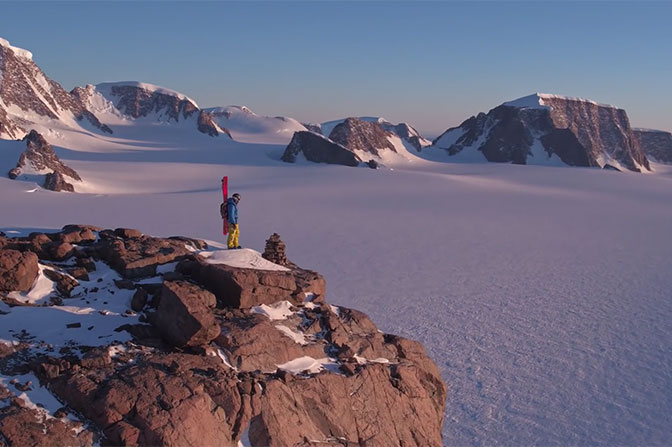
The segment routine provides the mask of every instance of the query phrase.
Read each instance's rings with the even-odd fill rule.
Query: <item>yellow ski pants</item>
[[[229,249],[236,248],[239,246],[239,224],[234,224],[228,223],[228,232],[227,245]]]

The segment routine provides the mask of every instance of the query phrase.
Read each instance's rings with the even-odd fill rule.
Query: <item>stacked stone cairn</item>
[[[269,261],[279,265],[286,266],[290,264],[285,254],[286,246],[277,233],[273,233],[267,241],[266,240],[265,250],[262,256],[265,259]]]

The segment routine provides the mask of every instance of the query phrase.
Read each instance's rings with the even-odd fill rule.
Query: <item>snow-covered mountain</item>
[[[635,128],[634,133],[646,155],[653,160],[662,163],[672,163],[672,133],[660,130]]]
[[[514,101],[504,103],[486,113],[481,113],[466,120],[458,127],[449,129],[435,140],[429,153],[436,158],[438,153],[447,154],[447,159],[474,161],[511,162],[517,164],[561,165],[607,167],[640,172],[650,170],[649,161],[631,127],[625,110],[584,99],[537,93]]]
[[[425,139],[412,127],[406,123],[402,123],[395,125],[382,118],[370,117],[350,117],[316,125],[306,124],[309,131],[323,138],[312,138],[303,132],[297,133],[288,146],[283,156],[283,161],[295,162],[300,152],[307,161],[343,164],[350,166],[355,166],[360,162],[367,162],[372,168],[382,164],[387,165],[406,164],[418,159],[414,154],[431,143]],[[353,156],[343,156],[343,150],[351,152]]]
[[[384,131],[391,133],[395,135],[405,142],[407,147],[419,151],[423,148],[431,145],[431,141],[421,136],[419,132],[408,123],[400,123],[396,125],[381,117],[351,117],[342,119],[325,122],[317,125],[313,125],[309,130],[319,133],[330,138],[334,130],[339,126],[348,121],[347,126],[352,127],[354,123],[363,122],[375,125]],[[378,145],[377,149],[381,149],[389,145],[381,140],[381,138],[377,138],[377,143],[368,144],[374,146]],[[378,134],[372,127],[360,124],[361,132],[373,132]]]
[[[308,130],[305,126],[293,118],[281,116],[273,117],[258,115],[245,106],[229,106],[204,109],[203,111],[219,129],[226,129],[235,141],[274,144],[288,144],[295,132]]]
[[[76,128],[83,127],[109,133],[110,129],[99,121],[97,117],[87,109],[80,99],[64,90],[60,84],[47,77],[39,67],[34,63],[30,52],[10,45],[6,40],[0,38],[0,138],[21,139],[32,129],[43,131],[64,125]]]

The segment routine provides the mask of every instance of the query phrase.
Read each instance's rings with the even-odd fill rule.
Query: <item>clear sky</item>
[[[672,130],[672,2],[384,2],[283,2],[49,2],[0,2],[0,35],[12,44],[30,50],[43,70],[67,89],[83,84],[135,79],[177,90],[193,98],[201,106],[246,105],[259,114],[292,116],[302,121],[317,122],[349,116],[382,116],[394,122],[407,121],[430,137],[502,102],[539,91],[588,98],[626,108],[634,126]]]

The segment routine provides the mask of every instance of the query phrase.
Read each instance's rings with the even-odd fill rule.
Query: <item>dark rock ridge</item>
[[[177,122],[181,119],[185,119],[198,112],[198,107],[188,98],[144,88],[140,85],[120,85],[110,85],[111,95],[116,98],[115,106],[121,112],[133,118],[145,117],[152,113],[162,114],[168,120],[173,120]]]
[[[235,445],[242,440],[250,446],[442,446],[441,431],[447,390],[438,370],[419,343],[381,332],[364,313],[326,303],[323,278],[317,273],[302,269],[286,259],[285,245],[275,233],[269,240],[267,254],[285,261],[286,269],[262,270],[204,263],[207,246],[203,241],[180,237],[164,239],[143,235],[140,231],[122,228],[109,230],[83,225],[68,225],[58,232],[11,239],[0,235],[0,261],[0,274],[6,287],[0,293],[0,334],[10,342],[0,344],[0,374],[11,379],[0,383],[0,445],[138,445],[142,446]],[[68,282],[80,277],[73,289],[54,289],[48,301],[35,306],[5,297],[6,289],[25,290],[27,282],[18,281],[17,264],[22,264],[28,280],[34,275],[37,261],[53,281]],[[67,324],[40,332],[35,323],[45,324],[43,313],[58,305],[69,305]],[[23,392],[40,405],[40,396],[53,394],[63,406],[58,409],[29,406]],[[127,310],[121,315],[100,309],[94,321],[89,314],[96,301]],[[119,321],[118,334],[127,334],[123,345],[98,325],[109,326],[105,321]],[[68,335],[81,331],[90,334],[79,342],[68,341]],[[25,329],[6,332],[5,328],[18,319]],[[126,276],[117,279],[105,268],[110,267]],[[226,297],[236,295],[246,299],[230,300]],[[5,281],[7,270],[15,277]],[[211,265],[219,269],[204,273]],[[224,252],[233,256],[243,251]]]
[[[634,129],[634,133],[642,148],[648,157],[662,163],[672,163],[672,133],[664,131],[648,129]]]
[[[309,161],[320,163],[338,164],[349,166],[358,166],[361,161],[359,157],[346,148],[339,144],[335,143],[320,135],[306,131],[300,131],[294,133],[293,137],[282,156],[282,160],[289,163],[295,163],[299,155],[302,154]]]
[[[649,162],[629,122],[626,112],[622,109],[581,99],[542,94],[536,94],[495,107],[487,113],[481,113],[466,120],[458,127],[449,129],[433,142],[432,149],[444,150],[450,155],[456,155],[464,151],[480,151],[488,162],[510,162],[515,164],[544,163],[554,154],[564,163],[571,166],[601,166],[619,164],[627,169],[639,172],[642,168],[649,170]]]
[[[381,122],[380,125],[384,130],[395,134],[410,144],[419,152],[425,147],[430,145],[431,143],[420,134],[417,130],[407,123],[400,123],[396,125],[388,122]]]
[[[232,139],[231,133],[228,129],[224,128],[220,128],[214,121],[211,114],[208,113],[204,110],[200,110],[197,124],[198,130],[202,133],[215,137],[219,135],[220,131],[226,134]]]
[[[18,139],[23,137],[32,127],[31,114],[35,119],[48,120],[59,120],[68,115],[79,121],[85,120],[95,127],[104,132],[111,133],[110,129],[99,121],[97,117],[88,110],[77,97],[64,90],[60,84],[47,77],[32,59],[10,47],[0,44],[0,97],[2,105],[0,105],[0,137]],[[12,106],[16,106],[24,112],[19,116],[15,116],[7,109]]]
[[[392,133],[384,130],[380,124],[355,118],[348,118],[333,128],[328,138],[352,151],[359,151],[369,153],[375,156],[380,156],[380,152],[388,150],[396,153],[396,149],[389,139]]]
[[[26,150],[21,154],[16,167],[11,170],[8,174],[9,178],[15,179],[21,175],[26,168],[31,168],[35,171],[39,172],[52,171],[47,173],[45,178],[44,187],[53,191],[68,191],[73,192],[74,188],[72,184],[67,182],[66,177],[72,180],[81,181],[81,178],[76,171],[63,163],[56,154],[51,146],[42,135],[32,129],[30,133],[23,138],[27,146]]]

